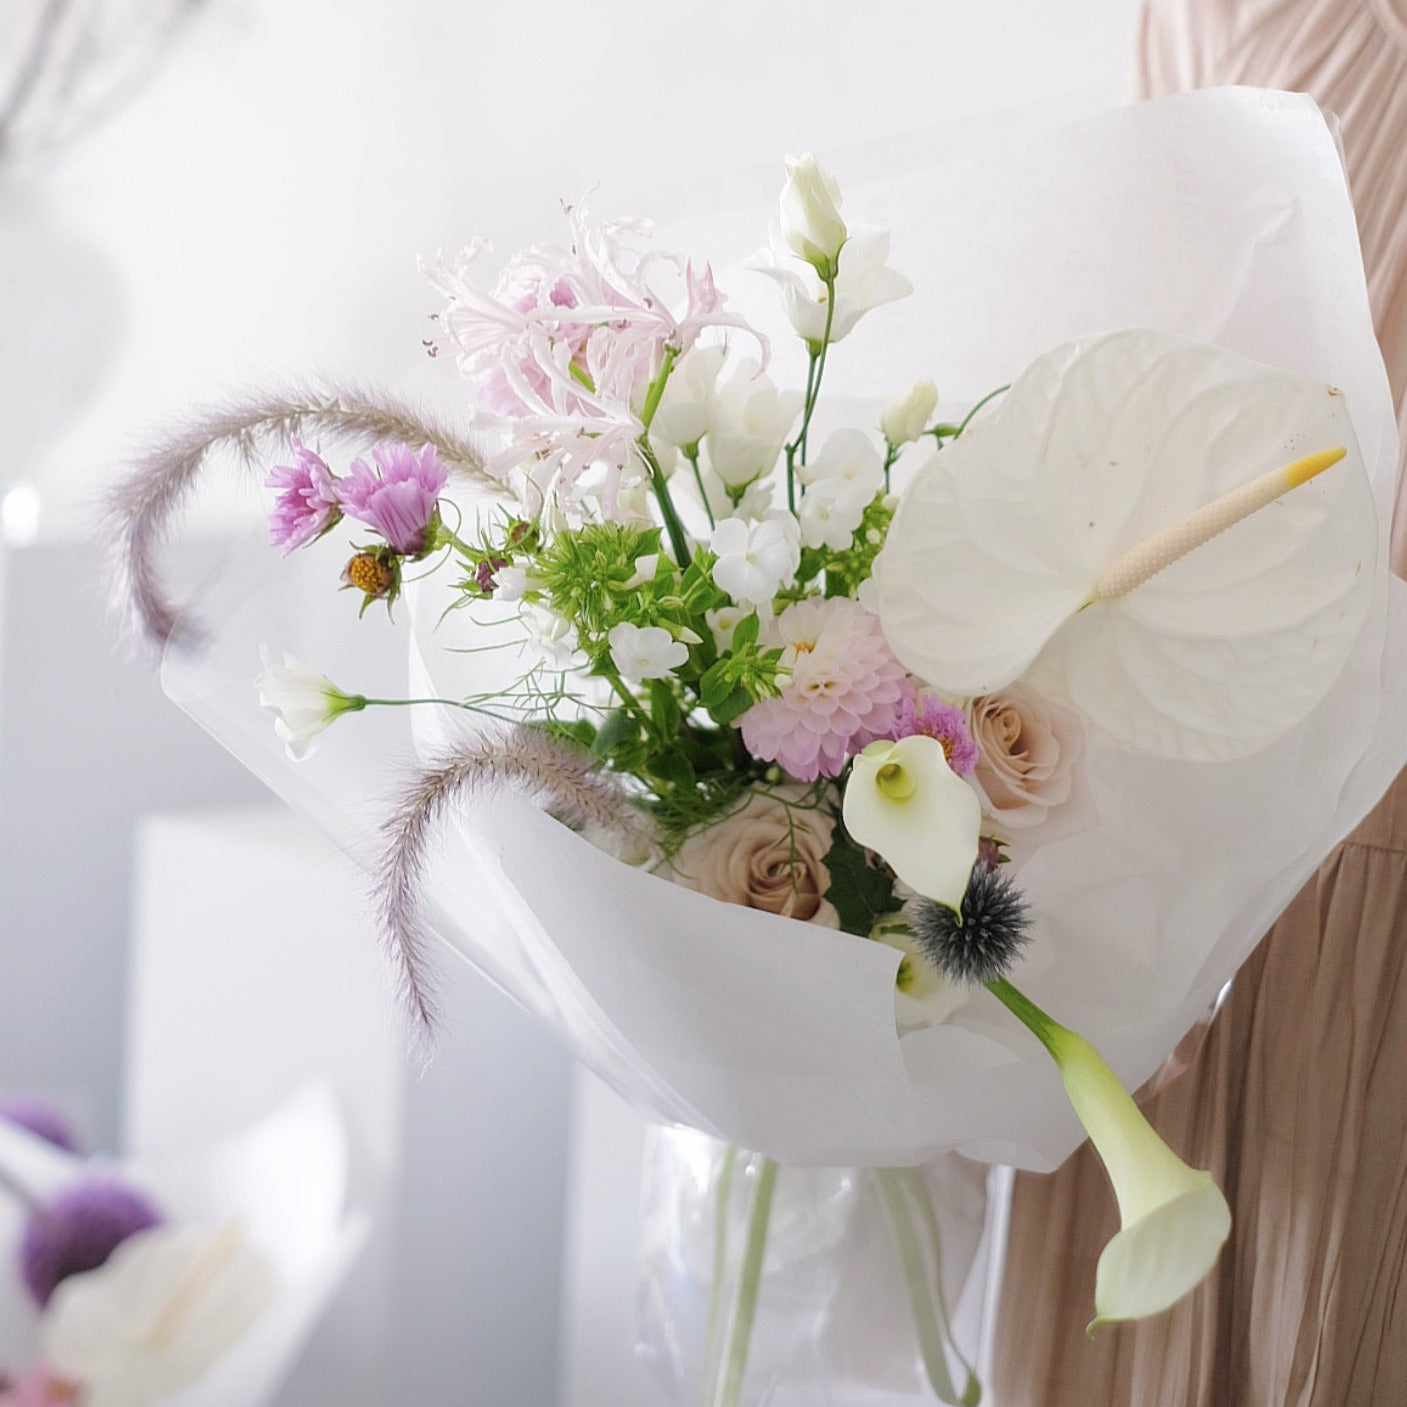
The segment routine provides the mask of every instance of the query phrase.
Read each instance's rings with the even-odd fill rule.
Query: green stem
[[[1009,384],[997,388],[990,392],[976,403],[956,428],[955,437],[960,436],[965,430],[977,413],[987,404],[997,396],[1002,394],[1011,388]]]
[[[1059,1063],[1058,1043],[1060,1035],[1069,1035],[1068,1031],[1004,978],[993,978],[986,983],[986,988],[1030,1029]]]
[[[723,1375],[715,1407],[737,1407],[740,1402],[750,1340],[758,1298],[769,1222],[778,1169],[777,1161],[763,1157],[759,1163],[738,1285],[723,1361]]]
[[[827,299],[826,317],[819,351],[811,348],[808,369],[802,424],[795,439],[785,446],[786,456],[789,510],[795,512],[794,475],[796,456],[799,451],[803,465],[806,460],[809,427],[817,404],[833,327],[835,306],[835,273],[824,275]]]
[[[669,376],[677,356],[676,350],[666,345],[660,369],[648,387],[641,415],[641,423],[647,433],[661,400]]]
[[[703,482],[696,444],[693,453],[686,453],[686,457],[691,465],[702,503],[711,529],[716,526],[714,514],[709,503]]]
[[[739,1150],[736,1145],[729,1144],[725,1152],[715,1196],[714,1247],[702,1401],[707,1407],[715,1398],[719,1363],[719,1339],[722,1327],[723,1281],[727,1265],[728,1217]]]
[[[688,545],[688,539],[671,497],[666,478],[649,444],[647,437],[642,437],[637,445],[651,472],[651,485],[659,505],[662,519],[670,540],[672,553],[677,564],[682,568],[686,568],[691,560]]]
[[[444,546],[453,546],[466,556],[473,556],[473,549],[466,543],[452,530],[441,523],[436,534],[435,542],[432,551]]]

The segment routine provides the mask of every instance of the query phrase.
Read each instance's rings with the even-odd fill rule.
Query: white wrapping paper
[[[1038,1170],[1056,1166],[1083,1137],[1044,1050],[979,989],[943,1025],[898,1037],[894,1017],[894,948],[716,902],[614,861],[525,801],[507,795],[477,805],[448,836],[431,882],[437,928],[449,944],[549,1021],[581,1057],[655,1119],[689,1125],[796,1165],[909,1165],[950,1149]],[[937,378],[949,403],[976,400],[1053,344],[1126,325],[1154,326],[1211,342],[1343,388],[1386,539],[1398,454],[1386,378],[1372,333],[1351,206],[1331,128],[1307,98],[1248,90],[1209,91],[1126,109],[1003,149],[868,185],[841,169],[849,213],[867,215],[894,230],[893,263],[914,280],[915,297],[875,312],[831,356],[826,385],[852,407],[879,402],[921,375]],[[1186,763],[1134,755],[1095,737],[1086,749],[1082,785],[1093,823],[1072,833],[1027,831],[1021,882],[1035,914],[1035,940],[1013,979],[1055,1017],[1088,1035],[1130,1087],[1145,1081],[1207,1006],[1325,854],[1369,810],[1407,757],[1407,605],[1381,554],[1372,608],[1343,675],[1305,721],[1264,751],[1229,763]],[[251,687],[261,641],[292,651],[356,693],[465,693],[505,664],[501,655],[450,655],[444,647],[476,644],[459,616],[437,626],[444,599],[433,580],[415,599],[411,678],[392,685],[359,672],[358,628],[346,597],[337,635],[311,628],[308,601],[333,596],[337,545],[288,558],[256,544],[200,611],[220,632],[205,657],[168,656],[168,691],[271,784],[363,859],[373,850],[372,827],[398,772],[416,757],[407,709],[340,720],[305,764],[287,762]],[[741,224],[733,217],[698,220],[697,236],[672,243],[724,263]],[[778,327],[765,279],[740,273],[723,284],[755,321]],[[457,718],[422,722],[421,742],[459,726]],[[760,243],[768,212],[757,210],[747,224]]]

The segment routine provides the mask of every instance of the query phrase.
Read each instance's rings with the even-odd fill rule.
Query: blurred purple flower
[[[396,552],[406,556],[416,556],[427,549],[427,530],[437,514],[437,501],[448,476],[434,446],[429,443],[417,452],[405,445],[378,447],[371,452],[377,469],[358,459],[352,464],[347,477],[337,482],[338,499],[345,513],[379,532]]]
[[[58,1284],[70,1276],[101,1267],[120,1244],[138,1232],[164,1223],[164,1217],[146,1196],[113,1176],[103,1175],[72,1184],[29,1215],[20,1246],[20,1269],[25,1284],[38,1306],[44,1309]]]
[[[41,1364],[30,1368],[13,1378],[5,1379],[0,1375],[0,1407],[69,1407],[79,1401],[80,1389],[77,1385],[55,1375]]]
[[[284,547],[286,554],[311,541],[335,523],[341,516],[336,483],[326,463],[296,436],[291,438],[296,462],[290,466],[275,466],[264,485],[277,491],[275,506],[268,519],[268,536],[271,545]]]
[[[68,1152],[75,1153],[79,1151],[78,1142],[68,1121],[59,1111],[43,1101],[23,1096],[0,1098],[0,1118],[23,1129],[57,1147]]]

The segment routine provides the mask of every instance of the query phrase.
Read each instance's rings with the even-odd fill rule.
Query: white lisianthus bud
[[[813,154],[807,153],[799,158],[786,157],[787,179],[780,200],[781,233],[788,247],[798,256],[814,267],[822,278],[835,275],[841,249],[849,234],[839,210],[842,199],[838,183],[818,162]]]
[[[629,622],[621,622],[612,628],[607,635],[612,661],[622,678],[634,682],[666,677],[687,660],[689,651],[686,645],[675,640],[665,628],[656,626],[639,627]]]
[[[263,668],[256,681],[260,704],[275,714],[275,731],[284,744],[290,759],[301,760],[311,753],[319,735],[341,714],[364,709],[368,703],[364,696],[346,694],[325,676],[287,653],[281,666],[272,657],[266,644],[261,647]]]
[[[912,890],[954,910],[959,910],[977,856],[982,822],[981,805],[974,791],[951,770],[941,741],[918,733],[897,742],[875,741],[854,758],[843,798],[843,823],[857,842],[877,852]]]
[[[938,393],[933,381],[923,381],[913,386],[906,395],[886,406],[880,415],[880,427],[888,443],[895,447],[918,440],[927,427],[937,405]]]

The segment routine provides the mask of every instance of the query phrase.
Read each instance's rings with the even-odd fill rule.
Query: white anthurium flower
[[[716,384],[710,421],[703,444],[707,466],[730,491],[739,491],[774,469],[789,434],[804,405],[803,392],[780,390],[760,369],[755,359],[743,358],[736,362]]]
[[[364,709],[367,703],[365,696],[346,694],[324,675],[285,652],[282,665],[275,661],[266,643],[261,648],[262,670],[256,680],[260,705],[275,713],[275,730],[291,759],[302,760],[313,750],[321,733],[343,714]]]
[[[699,443],[713,419],[714,388],[724,364],[725,348],[717,345],[704,346],[696,345],[678,359],[667,380],[650,428],[651,439],[681,450]]]
[[[942,742],[924,735],[913,735],[897,742],[875,741],[854,758],[841,805],[845,826],[856,841],[879,854],[911,890],[958,911],[978,854],[982,820],[981,805],[974,791],[950,769]]]
[[[809,151],[799,158],[785,157],[786,181],[780,199],[780,228],[782,237],[790,251],[823,274],[834,270],[849,233],[840,211],[842,196],[838,182],[819,163]]]
[[[755,607],[770,603],[782,585],[794,575],[800,563],[801,535],[796,519],[790,513],[772,513],[759,522],[748,522],[736,517],[724,519],[716,525],[709,544],[717,559],[712,572],[715,584],[741,606]]]
[[[609,631],[607,637],[614,666],[624,679],[633,682],[666,677],[687,660],[689,651],[685,644],[675,640],[668,630],[657,626],[640,627],[628,622],[620,622]]]
[[[876,608],[892,649],[914,674],[968,696],[990,694],[1017,678],[1125,745],[1152,754],[1206,760],[1241,757],[1266,746],[1306,716],[1336,680],[1366,619],[1374,589],[1377,532],[1370,488],[1343,395],[1333,387],[1166,333],[1133,329],[1058,348],[1036,360],[988,414],[917,473],[905,489],[874,572]]]
[[[916,384],[903,396],[887,405],[880,414],[880,427],[888,443],[896,447],[918,440],[927,428],[937,406],[938,392],[935,384],[929,380]]]
[[[273,1267],[232,1221],[219,1231],[185,1224],[156,1227],[131,1237],[99,1269],[69,1278],[58,1287],[42,1322],[44,1360],[68,1379],[84,1384],[84,1407],[145,1407],[165,1401],[199,1379],[240,1341],[276,1298],[278,1286]]]
[[[914,290],[909,280],[888,266],[889,232],[864,226],[853,231],[841,255],[835,285],[835,309],[831,322],[829,342],[839,342],[851,331],[864,314],[884,304],[909,295]],[[825,284],[810,265],[793,260],[785,246],[778,248],[778,235],[770,247],[759,252],[748,266],[775,279],[781,287],[784,310],[791,325],[811,347],[820,347],[826,340],[827,302]]]

